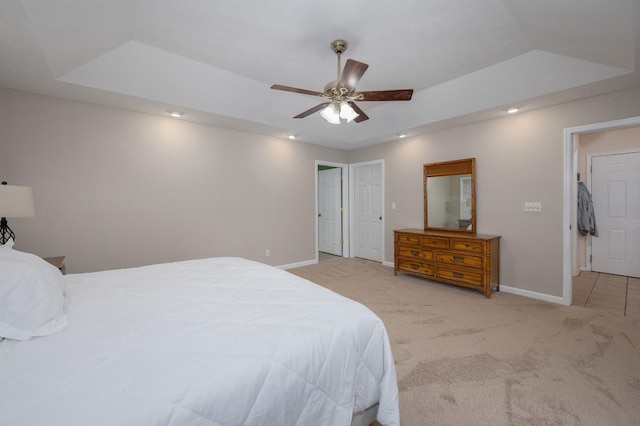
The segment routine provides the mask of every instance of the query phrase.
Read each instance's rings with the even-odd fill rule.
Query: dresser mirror
[[[475,164],[475,158],[466,159],[428,164],[423,165],[424,183],[424,230],[437,230],[476,233]]]

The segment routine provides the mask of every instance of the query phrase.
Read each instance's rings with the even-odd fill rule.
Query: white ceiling
[[[0,86],[164,115],[168,109],[187,112],[183,119],[278,137],[296,134],[299,140],[344,149],[354,149],[392,140],[400,133],[415,134],[500,116],[510,104],[532,109],[640,85],[640,0],[361,0],[304,1],[300,0],[55,0],[0,0]],[[329,44],[338,37],[350,42],[342,61],[352,58],[370,65],[357,87],[361,91],[413,88],[415,94],[410,102],[362,102],[358,104],[371,117],[366,122],[330,125],[316,113],[302,120],[291,117],[322,102],[321,98],[269,89],[273,83],[320,91],[337,76],[337,59]]]

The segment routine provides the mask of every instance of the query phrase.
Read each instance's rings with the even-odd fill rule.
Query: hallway
[[[573,278],[573,285],[572,304],[609,312],[640,319],[640,278],[629,277],[595,272],[589,272],[583,271],[578,275]]]

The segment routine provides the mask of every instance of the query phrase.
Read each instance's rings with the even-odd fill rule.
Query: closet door
[[[355,257],[358,257],[380,262],[382,259],[382,226],[383,222],[382,213],[382,189],[383,181],[381,164],[354,167],[355,177]]]
[[[631,153],[596,156],[592,157],[592,197],[595,215],[599,236],[591,238],[592,250],[592,271],[631,276],[640,277],[640,152]]]

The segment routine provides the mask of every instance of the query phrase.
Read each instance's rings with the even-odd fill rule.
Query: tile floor
[[[640,319],[640,278],[629,277],[595,272],[587,272],[583,271],[573,278],[573,285],[572,304],[587,307],[619,314],[625,316],[635,317]]]

